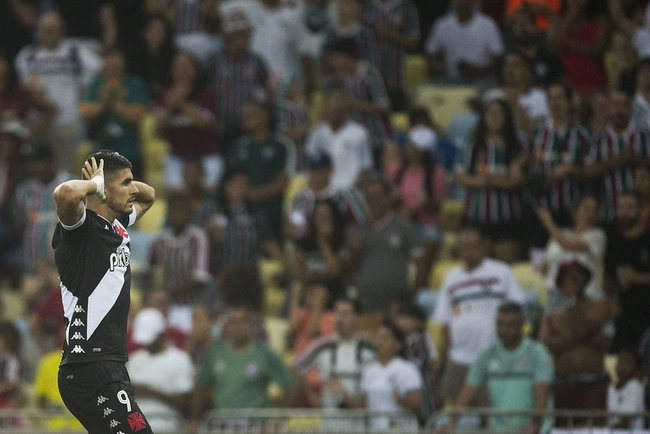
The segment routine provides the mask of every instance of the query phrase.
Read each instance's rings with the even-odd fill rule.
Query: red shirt
[[[567,75],[571,84],[583,94],[588,93],[596,89],[604,87],[607,83],[607,76],[602,57],[595,57],[577,53],[568,49],[564,49],[561,54],[561,58],[566,70]],[[592,43],[596,40],[598,32],[598,24],[597,19],[592,19],[585,22],[581,27],[576,29],[568,35],[568,40],[580,43]]]

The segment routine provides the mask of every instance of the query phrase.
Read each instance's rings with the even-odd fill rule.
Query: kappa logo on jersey
[[[108,398],[104,396],[99,396],[97,400],[97,406],[101,405],[107,401],[108,401]]]
[[[114,411],[114,410],[110,408],[106,407],[105,409],[104,407],[103,416],[105,417],[115,412]]]
[[[124,227],[120,225],[116,224],[114,224],[113,227],[115,229],[116,233],[123,237],[124,238],[128,239],[129,237],[128,233]]]
[[[84,353],[86,352],[82,349],[80,345],[76,345],[71,351],[71,353],[75,354],[79,354]]]
[[[130,414],[127,417],[128,422],[132,430],[136,432],[146,428],[147,424],[144,418],[140,412],[134,412]]]
[[[85,340],[85,339],[81,333],[79,332],[75,332],[71,338],[71,340]]]
[[[71,325],[76,327],[80,326],[84,326],[84,323],[80,320],[82,319],[76,318]]]
[[[122,249],[117,252],[111,253],[109,260],[110,264],[109,269],[112,273],[116,268],[120,267],[124,268],[129,266],[130,262],[130,254],[126,249]]]
[[[77,313],[85,313],[85,310],[81,307],[83,306],[77,305],[76,305],[74,309],[74,312]]]
[[[110,428],[112,429],[116,427],[116,426],[120,424],[120,422],[114,419],[112,419],[109,424]]]

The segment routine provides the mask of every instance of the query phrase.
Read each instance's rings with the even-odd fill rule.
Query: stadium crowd
[[[0,274],[4,315],[0,327],[0,408],[61,408],[55,380],[65,326],[51,240],[56,221],[52,191],[63,181],[79,176],[84,158],[94,150],[113,149],[132,161],[134,174],[157,188],[158,202],[148,217],[130,231],[134,277],[127,364],[139,404],[155,430],[195,432],[206,409],[269,407],[407,409],[423,423],[439,408],[477,405],[509,410],[583,409],[642,412],[650,403],[645,377],[650,371],[650,7],[647,0],[309,0],[295,3],[276,0],[5,0],[0,2]],[[418,97],[428,89],[469,89],[445,125],[431,114],[447,110]],[[524,432],[541,432],[544,419],[516,419]],[[611,418],[602,422],[610,426],[643,425],[643,420]],[[52,428],[71,428],[65,419],[51,419]],[[452,430],[460,420],[452,417],[439,431]],[[384,419],[372,421],[381,430]]]

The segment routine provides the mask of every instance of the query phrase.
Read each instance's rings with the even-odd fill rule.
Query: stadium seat
[[[309,118],[312,124],[316,124],[319,123],[322,117],[322,111],[324,103],[324,96],[322,91],[316,91],[312,92],[311,97],[311,103],[309,109]]]
[[[460,262],[456,260],[439,260],[434,266],[430,278],[429,287],[435,290],[439,290],[445,277],[452,267],[460,264]]]
[[[425,84],[418,87],[416,93],[414,100],[415,104],[427,107],[436,123],[446,132],[453,118],[460,113],[464,113],[471,112],[469,101],[474,98],[478,98],[478,91],[475,87],[469,86],[446,85],[430,84]]]
[[[287,342],[286,337],[288,329],[288,325],[286,320],[275,316],[265,316],[265,324],[268,336],[268,342],[271,348],[278,354],[282,355],[286,353],[287,349]]]
[[[441,207],[441,220],[440,224],[443,231],[458,231],[462,225],[464,209],[464,201],[453,199],[447,199],[442,202]]]
[[[428,80],[427,62],[426,57],[423,55],[412,54],[406,56],[405,75],[405,80],[406,90],[408,95],[413,95],[418,88]]]
[[[140,136],[142,149],[142,153],[144,158],[144,174],[146,181],[158,191],[163,191],[165,184],[165,170],[166,158],[169,152],[170,146],[168,142],[159,137],[157,133],[157,122],[154,115],[148,114],[142,121],[140,127]]]
[[[295,175],[290,178],[289,184],[285,192],[284,200],[284,204],[283,204],[285,212],[288,212],[291,208],[294,200],[296,196],[302,189],[306,187],[307,183],[307,175]]]
[[[544,276],[536,270],[530,262],[520,262],[512,265],[512,271],[520,286],[524,292],[530,295],[534,295],[541,306],[546,304],[548,296],[545,286]]]
[[[264,307],[266,316],[279,316],[285,302],[285,293],[284,289],[278,286],[278,277],[284,272],[282,263],[278,261],[269,259],[262,259],[260,262],[260,273],[265,292],[265,300]]]
[[[409,129],[409,120],[408,113],[404,112],[394,112],[391,116],[391,121],[392,127],[394,132],[400,131],[407,132]]]

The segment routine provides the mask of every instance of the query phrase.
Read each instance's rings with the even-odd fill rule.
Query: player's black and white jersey
[[[112,222],[107,220],[93,211],[85,210],[82,219],[74,226],[57,225],[51,244],[55,250],[55,260],[59,274],[66,328],[66,333],[61,364],[84,363],[106,360],[127,361],[126,343],[127,321],[130,302],[130,239],[126,228],[136,221],[136,209],[129,215],[124,215]]]

